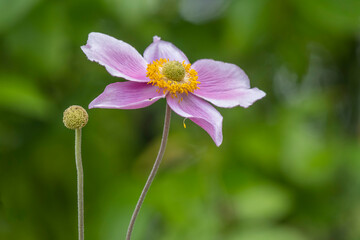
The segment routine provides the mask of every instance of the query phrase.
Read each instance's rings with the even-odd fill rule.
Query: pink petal
[[[184,61],[189,64],[189,62],[187,58],[183,52],[171,43],[169,42],[160,40],[160,37],[154,36],[153,41],[146,49],[144,52],[144,57],[148,63],[150,63],[155,60],[157,60],[161,58],[165,59],[174,60],[181,62]]]
[[[117,82],[115,83],[109,84],[101,94],[89,104],[89,108],[98,108],[121,109],[132,109],[143,108],[148,106],[152,104],[161,98],[164,98],[165,96],[161,91],[159,94],[156,90],[159,88],[145,83],[127,82]]]
[[[87,44],[81,47],[83,51],[87,56],[89,60],[97,62],[105,67],[110,74],[114,76],[124,78],[128,80],[136,81],[141,82],[146,82],[150,80],[146,76],[147,63],[143,57],[137,52],[137,50],[130,45],[122,41],[101,33],[96,33],[94,32],[89,34]]]
[[[203,59],[195,62],[192,66],[198,73],[199,89],[194,92],[195,95],[204,99],[220,107],[224,107],[229,108],[237,106],[248,107],[256,101],[264,97],[266,94],[262,91],[256,88],[249,89],[250,85],[249,80],[245,72],[236,65],[208,59]]]
[[[183,100],[179,102],[179,98],[172,98],[169,94],[166,98],[168,104],[172,110],[182,117],[188,118],[197,124],[205,130],[211,137],[217,146],[221,145],[223,139],[222,130],[222,122],[223,118],[219,112],[209,103],[191,94],[187,96],[183,93]]]

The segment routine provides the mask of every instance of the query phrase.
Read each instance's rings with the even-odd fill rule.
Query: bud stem
[[[142,191],[138,201],[135,208],[127,231],[126,240],[130,240],[134,225],[135,221],[137,217],[144,200],[147,193],[150,187],[151,183],[152,183],[157,172],[164,154],[168,137],[169,129],[170,127],[171,111],[170,107],[166,104],[166,108],[164,124],[163,133],[160,148],[156,159],[150,174]]]
[[[78,210],[78,230],[79,240],[84,240],[84,209],[83,188],[83,171],[81,153],[81,128],[77,128],[76,130],[75,128],[75,157],[76,161],[77,177],[77,190]]]

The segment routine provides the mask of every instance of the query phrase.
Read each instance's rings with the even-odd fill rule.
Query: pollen
[[[160,59],[154,61],[147,66],[147,77],[151,80],[147,83],[159,87],[159,91],[163,91],[164,94],[169,93],[173,97],[178,97],[178,95],[183,93],[188,94],[189,92],[193,93],[195,90],[199,89],[198,84],[201,83],[197,81],[198,77],[197,72],[193,69],[191,69],[191,64],[188,64],[184,61],[181,63],[177,61],[170,61],[167,59]],[[178,100],[181,101],[182,99]]]

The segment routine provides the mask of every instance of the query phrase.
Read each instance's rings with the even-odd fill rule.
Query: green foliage
[[[325,240],[329,239],[354,240],[360,239],[360,162],[359,133],[360,58],[359,54],[360,4],[359,0],[257,0],[225,1],[218,15],[205,16],[206,11],[195,18],[185,14],[193,14],[215,1],[197,0],[193,7],[191,1],[159,0],[82,0],[76,1],[0,0],[0,239],[9,240],[75,239],[77,230],[76,205],[76,175],[74,158],[73,133],[62,126],[62,113],[67,107],[74,104],[86,107],[109,83],[121,80],[109,75],[103,67],[89,61],[79,48],[86,43],[88,33],[95,31],[105,33],[128,42],[142,53],[155,35],[172,42],[186,53],[191,62],[205,57],[237,64],[250,76],[252,86],[265,90],[267,96],[249,108],[219,109],[224,118],[224,142],[219,149],[203,130],[188,119],[184,130],[182,119],[174,114],[172,119],[168,145],[162,165],[145,201],[134,230],[134,239],[189,240],[195,239],[214,240],[222,239],[235,240]],[[83,159],[85,179],[85,234],[87,239],[123,239],[132,211],[155,158],[159,145],[166,102],[161,100],[147,109],[128,110],[89,109],[89,123],[83,130]],[[192,11],[179,11],[183,9],[194,7]],[[196,19],[196,24],[184,19]]]

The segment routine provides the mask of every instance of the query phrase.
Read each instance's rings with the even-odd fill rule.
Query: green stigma
[[[186,72],[184,67],[180,62],[176,61],[169,61],[163,64],[162,74],[167,78],[176,81],[180,81],[184,79],[185,75]]]

